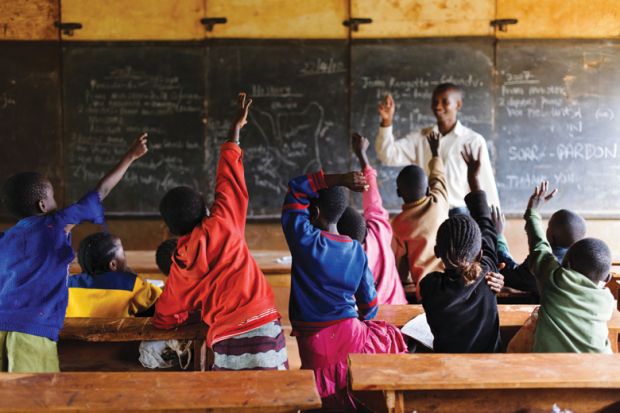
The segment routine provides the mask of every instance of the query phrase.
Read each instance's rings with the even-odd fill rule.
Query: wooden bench
[[[79,411],[140,411],[149,412],[174,411],[229,412],[294,412],[321,407],[321,400],[315,387],[313,372],[308,370],[289,371],[198,372],[192,373],[165,372],[151,373],[64,373],[46,374],[0,373],[0,412]]]
[[[537,305],[523,305],[504,304],[498,305],[500,324],[500,328],[503,330],[502,337],[506,343],[526,321],[536,306]],[[424,312],[422,305],[380,305],[376,319],[385,321],[400,327],[416,316]],[[610,343],[614,352],[618,353],[618,341],[620,333],[620,312],[614,311],[612,318],[608,323]]]
[[[58,347],[61,371],[153,371],[143,367],[138,360],[139,355],[138,348],[141,341],[146,340],[158,340],[181,339],[193,340],[193,360],[192,369],[205,371],[210,365],[206,351],[203,345],[206,337],[207,327],[200,323],[181,326],[172,330],[163,330],[155,328],[151,323],[151,318],[66,318],[64,326],[60,333]]]
[[[550,413],[554,404],[574,412],[620,412],[620,355],[582,354],[432,354],[380,355],[350,354],[349,360],[350,386],[361,400],[372,406],[374,411],[401,412],[500,412],[504,413],[531,412]],[[376,395],[384,403],[378,404]]]

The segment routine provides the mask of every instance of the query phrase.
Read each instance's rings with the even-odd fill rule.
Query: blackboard
[[[68,200],[74,200],[93,187],[105,172],[115,165],[133,140],[144,131],[149,133],[150,152],[131,167],[125,178],[105,201],[106,211],[111,214],[157,214],[159,202],[166,191],[178,185],[188,185],[205,192],[211,189],[206,185],[204,168],[205,162],[205,49],[198,44],[124,44],[78,43],[63,46],[64,132],[66,144],[65,170]]]
[[[209,145],[210,182],[213,186],[214,173],[220,144],[226,140],[238,92],[245,91],[253,98],[248,124],[242,132],[242,146],[245,152],[244,162],[250,197],[249,217],[279,217],[288,180],[298,175],[323,168],[327,171],[343,171],[348,168],[349,154],[347,131],[348,116],[347,97],[347,49],[344,41],[324,42],[245,42],[223,41],[208,46],[208,78],[207,82],[208,110],[207,132]]]
[[[47,175],[54,184],[57,200],[62,201],[62,168],[60,74],[60,44],[51,42],[1,42],[0,47],[0,142],[2,146],[0,153],[0,186],[11,174],[27,171],[37,171]]]
[[[546,207],[549,211],[567,207],[589,216],[618,216],[620,192],[620,43],[607,41],[503,41],[498,44],[496,88],[497,99],[496,116],[497,178],[501,200],[506,211],[521,214],[534,187],[541,179],[548,179],[551,185],[561,188],[557,198]]]
[[[361,42],[353,44],[351,66],[352,73],[351,122],[352,129],[368,137],[371,142],[370,157],[372,163],[378,170],[378,178],[385,207],[394,212],[399,212],[403,201],[396,196],[396,178],[402,167],[385,167],[378,162],[374,148],[375,137],[379,128],[378,103],[387,93],[391,93],[396,101],[396,112],[394,120],[394,132],[396,140],[411,132],[435,125],[436,121],[430,107],[433,88],[440,83],[451,82],[459,85],[465,90],[465,100],[460,116],[461,122],[487,138],[492,156],[493,152],[492,138],[493,90],[493,42],[488,39],[463,39],[459,40],[438,40]]]

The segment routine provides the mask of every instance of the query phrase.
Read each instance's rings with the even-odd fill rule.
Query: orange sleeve
[[[242,232],[245,230],[245,224],[249,200],[249,197],[245,180],[243,162],[243,152],[237,144],[229,142],[225,142],[221,147],[220,157],[216,175],[215,196],[214,202],[211,208],[212,215],[221,217],[232,224]]]

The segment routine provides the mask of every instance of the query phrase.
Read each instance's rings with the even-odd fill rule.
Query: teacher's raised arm
[[[428,163],[432,158],[432,153],[426,139],[427,135],[433,131],[441,135],[440,156],[445,166],[449,202],[451,215],[466,212],[464,197],[469,191],[467,180],[467,168],[460,155],[463,148],[467,145],[477,150],[481,148],[481,162],[480,181],[482,189],[487,193],[488,203],[499,206],[499,199],[492,167],[485,139],[481,135],[461,124],[458,118],[458,114],[463,104],[463,90],[458,86],[451,83],[441,83],[434,89],[431,102],[431,109],[437,121],[436,125],[416,131],[411,131],[403,138],[396,140],[393,133],[393,120],[396,108],[396,103],[391,95],[387,95],[379,104],[378,111],[382,122],[375,143],[378,158],[385,166],[405,166],[413,163],[425,169],[429,174]]]

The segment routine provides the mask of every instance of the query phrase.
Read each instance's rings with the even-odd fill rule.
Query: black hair
[[[312,200],[312,203],[318,207],[320,211],[320,215],[327,224],[336,224],[339,220],[347,206],[348,202],[347,192],[345,188],[340,186],[330,187],[332,188],[323,189],[318,192],[319,197]]]
[[[366,222],[363,216],[358,211],[351,207],[347,207],[338,222],[337,227],[340,234],[349,236],[351,238],[361,243],[363,243],[366,237],[367,229]]]
[[[110,261],[114,258],[118,249],[118,237],[109,233],[103,232],[100,232],[89,235],[80,242],[78,252],[78,261],[83,273],[94,275],[105,273],[110,271],[109,266]]]
[[[38,202],[46,197],[46,190],[52,185],[45,176],[36,172],[23,172],[11,176],[5,183],[3,187],[3,203],[5,203],[10,213],[20,218],[31,216],[39,213]]]
[[[611,252],[606,243],[601,240],[593,238],[585,238],[574,243],[568,250],[563,261],[563,265],[582,274],[595,283],[606,280],[610,272],[612,263]]]
[[[160,203],[159,209],[162,217],[173,235],[184,235],[189,233],[202,221],[206,214],[206,209],[205,202],[201,194],[189,187],[185,186],[180,186],[170,190],[165,194]]]
[[[396,181],[399,195],[405,203],[415,202],[421,199],[427,195],[428,187],[428,177],[423,169],[416,165],[410,165],[403,168],[399,173]]]
[[[584,238],[586,234],[586,222],[581,216],[569,210],[562,209],[555,212],[551,217],[548,224],[551,233],[553,237],[554,246],[567,248],[576,242]]]
[[[172,257],[176,249],[178,241],[178,238],[172,238],[164,241],[157,247],[156,254],[156,263],[158,267],[163,274],[167,276],[169,275],[172,262]]]
[[[461,275],[464,279],[466,285],[471,283],[477,279],[481,271],[481,266],[477,259],[481,251],[482,243],[481,232],[476,222],[468,215],[460,214],[452,217],[443,222],[438,230],[436,240],[436,253],[443,261],[447,268],[455,268]]]
[[[446,91],[454,91],[458,93],[460,98],[463,99],[464,97],[464,90],[459,86],[453,83],[447,82],[446,83],[442,83],[436,86],[434,90],[433,91],[433,95],[438,95],[436,94],[442,93]]]

